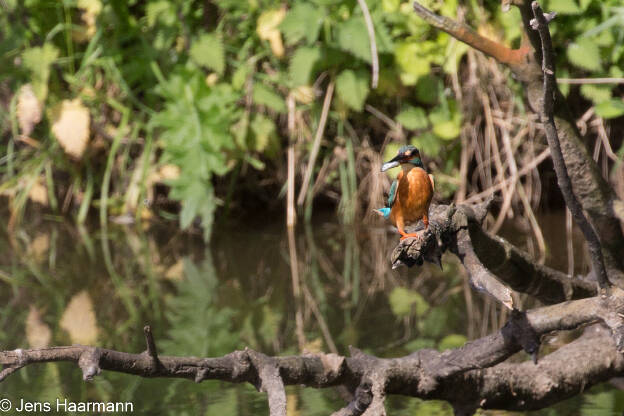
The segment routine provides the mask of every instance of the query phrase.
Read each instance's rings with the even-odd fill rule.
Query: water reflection
[[[380,356],[401,356],[421,347],[449,349],[498,328],[506,319],[500,308],[466,288],[463,274],[452,256],[444,257],[444,271],[429,265],[409,270],[390,271],[388,257],[398,237],[376,223],[360,229],[345,227],[321,216],[310,226],[302,226],[289,236],[281,221],[218,226],[210,248],[205,248],[200,237],[181,233],[159,224],[147,229],[108,225],[104,230],[77,228],[66,223],[39,218],[10,235],[4,230],[0,238],[0,288],[0,344],[3,350],[31,346],[95,343],[104,347],[136,352],[144,350],[142,328],[146,322],[152,325],[161,354],[174,355],[217,356],[248,346],[270,354],[296,354],[303,350],[347,353],[349,344]],[[0,396],[15,400],[50,401],[58,397],[76,400],[131,401],[139,414],[162,414],[255,415],[268,413],[265,397],[249,386],[214,382],[193,383],[186,380],[148,380],[106,371],[92,383],[83,383],[79,369],[69,364],[48,364],[24,368],[0,385]],[[288,387],[289,414],[328,415],[344,403],[336,391]],[[453,414],[446,403],[394,397],[389,400],[389,414]],[[560,404],[561,414],[590,414],[583,411],[600,406],[606,411],[622,408],[613,390],[600,391],[570,404]]]

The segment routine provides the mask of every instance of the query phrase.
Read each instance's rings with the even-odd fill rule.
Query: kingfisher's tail
[[[391,209],[387,207],[382,208],[373,210],[380,215],[385,219],[389,219]]]

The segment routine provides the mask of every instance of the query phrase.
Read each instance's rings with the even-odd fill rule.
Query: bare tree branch
[[[607,379],[624,370],[624,362],[610,339],[604,336],[575,342],[541,359],[540,363],[500,364],[521,349],[536,355],[540,336],[553,331],[577,328],[582,325],[600,321],[607,322],[611,328],[621,328],[623,321],[620,314],[624,309],[624,291],[614,287],[611,295],[566,302],[521,313],[515,311],[507,325],[495,333],[455,349],[440,352],[429,349],[420,350],[402,358],[377,358],[352,348],[350,358],[331,354],[305,354],[300,356],[272,357],[247,349],[216,358],[177,357],[157,355],[160,364],[154,369],[152,356],[147,353],[134,354],[90,346],[70,346],[0,352],[0,363],[7,368],[2,372],[4,378],[23,366],[37,363],[63,361],[77,363],[87,381],[104,370],[121,372],[146,377],[184,378],[200,382],[209,378],[237,383],[248,382],[267,393],[271,415],[284,415],[286,407],[285,385],[302,385],[314,387],[328,387],[344,385],[356,392],[354,400],[338,415],[360,414],[369,415],[385,414],[384,401],[387,394],[399,394],[429,399],[450,400],[458,409],[472,406],[518,410],[544,407],[578,392],[569,386],[589,386]],[[585,374],[580,370],[591,368],[591,373]],[[477,396],[481,402],[469,401]],[[501,400],[501,390],[507,401]]]
[[[585,216],[581,205],[573,192],[572,185],[564,160],[554,120],[554,96],[556,85],[554,60],[548,22],[554,18],[554,14],[544,15],[538,3],[534,0],[532,7],[535,19],[531,21],[533,29],[537,30],[540,36],[542,49],[543,89],[543,104],[540,117],[544,127],[559,185],[565,201],[577,224],[581,229],[587,242],[591,255],[592,268],[596,279],[601,289],[605,290],[610,286],[604,262],[600,241],[595,231]]]
[[[510,305],[509,290],[505,285],[516,291],[530,294],[546,304],[596,295],[595,285],[588,281],[568,276],[561,272],[535,262],[529,255],[502,238],[497,236],[493,236],[483,230],[481,225],[492,199],[478,205],[433,205],[430,210],[430,228],[420,239],[409,238],[401,241],[395,248],[391,256],[392,267],[420,265],[425,261],[440,265],[440,259],[443,252],[449,250],[459,256],[468,272],[474,287],[487,292],[501,303]],[[410,233],[423,227],[419,223]]]

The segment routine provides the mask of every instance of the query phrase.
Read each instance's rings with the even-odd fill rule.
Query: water
[[[17,230],[0,232],[0,347],[5,350],[40,345],[94,344],[131,353],[145,350],[142,328],[147,322],[152,326],[161,355],[219,356],[247,346],[272,355],[296,354],[302,349],[348,354],[349,344],[383,357],[399,357],[421,347],[449,348],[497,329],[507,318],[500,308],[466,288],[459,265],[451,255],[444,255],[444,272],[432,265],[406,270],[391,271],[388,256],[399,237],[376,222],[356,228],[336,224],[333,215],[318,216],[310,226],[300,226],[290,241],[282,221],[264,220],[217,226],[210,248],[203,244],[199,235],[184,234],[169,226],[134,227],[110,225],[106,230],[80,228],[53,218],[32,218]],[[247,384],[239,385],[210,381],[197,384],[187,380],[145,379],[106,371],[90,383],[83,382],[80,370],[73,364],[54,363],[25,367],[0,384],[0,397],[14,401],[53,402],[58,398],[74,401],[131,401],[137,414],[190,415],[268,415],[266,398]],[[608,385],[534,415],[595,415],[620,414],[624,408],[624,396]],[[289,415],[328,415],[345,404],[334,389],[288,387]],[[388,401],[389,415],[452,415],[451,407],[443,402],[424,402],[413,398],[391,397]]]

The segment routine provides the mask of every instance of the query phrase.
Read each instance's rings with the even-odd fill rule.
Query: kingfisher
[[[414,224],[422,219],[425,229],[428,229],[429,223],[428,214],[435,187],[433,176],[428,174],[424,169],[419,150],[414,146],[408,145],[400,148],[396,157],[383,164],[381,170],[383,172],[398,166],[403,167],[391,186],[386,207],[374,210],[386,219],[390,219],[397,228],[401,236],[401,240],[410,237],[421,237],[416,233],[405,233],[405,226]]]

